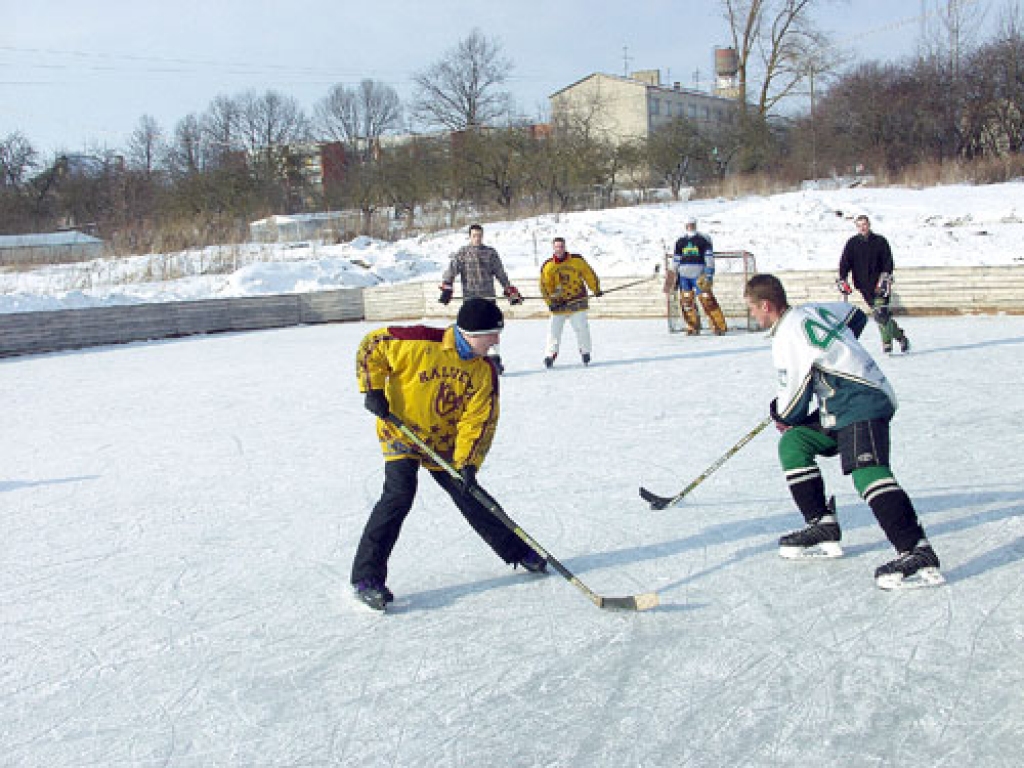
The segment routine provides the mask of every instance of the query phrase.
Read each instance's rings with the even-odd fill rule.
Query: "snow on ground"
[[[660,204],[555,215],[486,225],[485,241],[497,248],[513,280],[535,279],[550,250],[550,240],[558,234],[566,238],[571,251],[583,253],[602,277],[648,275],[681,233],[686,215],[694,214],[719,251],[747,250],[755,254],[760,271],[835,268],[845,240],[856,232],[851,218],[862,212],[871,216],[875,230],[890,239],[898,267],[1021,264],[1024,260],[1024,181],[986,186],[956,185],[915,190],[903,188],[816,189],[770,196]],[[0,273],[0,312],[47,310],[115,304],[302,292],[415,280],[436,281],[452,253],[468,240],[462,229],[388,243],[364,238],[333,247],[304,243],[274,247],[253,245],[60,266],[25,272]]]
[[[502,420],[481,480],[517,521],[592,589],[607,596],[659,590],[661,607],[639,615],[600,611],[566,580],[514,571],[496,560],[427,476],[392,559],[389,583],[399,599],[392,614],[378,617],[353,603],[347,574],[358,536],[382,483],[382,460],[353,378],[353,355],[368,324],[331,325],[120,346],[0,361],[5,414],[0,456],[0,742],[0,766],[708,766],[1017,766],[1024,746],[1024,493],[1021,488],[1024,404],[1018,380],[1024,344],[1024,317],[907,318],[914,354],[880,361],[902,399],[894,425],[894,469],[918,507],[949,582],[943,588],[893,594],[874,588],[872,570],[892,555],[875,522],[833,460],[825,464],[826,482],[838,498],[847,556],[835,562],[793,563],[777,557],[776,537],[799,524],[777,465],[775,431],[763,432],[675,508],[654,513],[636,496],[639,484],[671,494],[696,477],[763,417],[773,384],[768,345],[761,334],[736,332],[723,337],[669,335],[660,321],[594,321],[595,363],[586,369],[572,359],[572,331],[554,370],[541,367],[545,322],[516,320],[505,333]],[[871,327],[866,346],[878,352],[877,331]]]

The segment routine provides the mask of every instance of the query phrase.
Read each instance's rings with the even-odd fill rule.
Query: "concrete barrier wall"
[[[895,314],[912,315],[934,315],[988,313],[1024,314],[1024,266],[1005,267],[907,268],[897,270],[891,305]],[[434,282],[367,288],[365,295],[366,319],[374,321],[404,320],[422,318],[453,319],[460,304],[458,297],[446,307],[436,302],[439,292]],[[602,280],[602,287],[611,293],[590,302],[590,316],[596,318],[665,317],[666,305],[662,275],[646,282],[620,291],[614,288],[641,278],[614,278]],[[791,303],[841,300],[835,285],[836,270],[788,271],[775,271],[785,284]],[[727,318],[732,322],[743,322],[748,314],[743,296],[744,275],[740,273],[717,274],[714,283],[714,292]],[[503,297],[499,302],[506,315],[512,318],[548,317],[547,307],[541,299],[536,281],[528,280],[515,283],[527,299],[521,306],[511,307]]]
[[[424,319],[441,324],[453,320],[462,302],[457,298],[446,306],[437,303],[438,290],[435,282],[418,282],[364,289],[347,289],[317,293],[124,306],[61,311],[0,314],[0,357],[205,333],[264,329],[306,324],[364,320],[383,323]],[[892,306],[897,315],[947,315],[981,313],[1024,314],[1024,266],[1001,267],[907,268],[897,270]],[[661,274],[641,283],[615,290],[641,277],[603,279],[602,286],[608,293],[590,303],[593,318],[664,318],[667,306]],[[791,303],[838,300],[834,270],[775,272],[784,281]],[[717,275],[714,292],[731,326],[743,326],[748,318],[742,294],[745,277],[740,272]],[[513,308],[503,299],[499,300],[508,318],[547,318],[548,312],[535,280],[516,282],[527,301]]]
[[[197,334],[265,329],[318,323],[361,320],[364,314],[361,289],[347,289],[319,293],[118,306],[55,311],[0,314],[0,357],[47,352],[137,341],[178,337]]]

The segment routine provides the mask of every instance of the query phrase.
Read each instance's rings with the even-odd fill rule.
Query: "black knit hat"
[[[458,327],[465,335],[472,336],[501,332],[503,328],[503,314],[494,301],[478,298],[470,298],[465,300],[458,313],[456,323]]]

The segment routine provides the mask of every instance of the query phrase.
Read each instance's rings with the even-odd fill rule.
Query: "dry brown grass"
[[[217,217],[193,217],[161,222],[143,221],[107,235],[108,253],[115,257],[154,254],[171,254],[218,245],[224,246],[227,253],[249,240],[247,222]],[[1024,154],[966,162],[922,163],[893,174],[875,170],[873,186],[905,186],[915,188],[958,183],[990,184],[1024,178]],[[407,220],[399,227],[389,230],[387,217],[379,214],[373,218],[371,236],[380,239],[394,239],[463,227],[472,221],[489,223],[506,219],[509,212],[499,207],[482,209],[466,205],[452,220],[449,211],[436,205],[425,206],[426,214],[411,222]],[[739,174],[696,187],[694,199],[721,197],[732,199],[752,195],[771,195],[798,189],[801,179],[794,171],[784,169],[773,173]],[[537,198],[517,204],[511,215],[519,219],[559,212],[543,200]],[[233,255],[212,268],[227,269],[234,261]],[[357,232],[345,232],[338,235],[345,240],[353,238]],[[615,207],[631,205],[616,199]],[[570,210],[586,204],[580,199]],[[177,270],[170,264],[167,271],[172,274]]]
[[[1008,155],[1007,156],[969,161],[955,161],[943,163],[933,162],[918,164],[907,168],[896,174],[879,174],[877,178],[880,184],[920,188],[948,184],[991,184],[1007,182],[1024,178],[1024,155]]]
[[[791,191],[797,187],[797,182],[777,175],[763,173],[729,176],[724,180],[699,186],[696,191],[696,198],[722,197],[730,199],[753,195],[762,195],[766,196]]]

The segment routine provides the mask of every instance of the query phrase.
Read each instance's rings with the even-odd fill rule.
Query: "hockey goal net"
[[[753,254],[747,251],[715,251],[715,275],[713,292],[725,316],[730,329],[758,330],[758,326],[750,314],[743,296],[743,290],[749,278],[756,273],[756,260]],[[685,332],[686,328],[679,302],[679,294],[675,287],[675,273],[671,270],[672,254],[666,252],[664,258],[666,280],[665,284],[666,312],[669,333]]]

